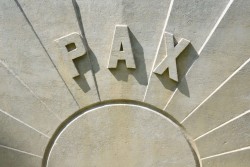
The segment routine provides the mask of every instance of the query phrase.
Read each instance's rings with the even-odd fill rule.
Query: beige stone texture
[[[221,21],[198,58],[192,66],[189,71],[178,85],[178,89],[174,95],[168,106],[166,107],[165,111],[169,113],[175,117],[180,122],[184,120],[186,116],[187,116],[215,90],[219,87],[221,83],[225,80],[245,62],[249,59],[250,52],[250,48],[247,41],[250,37],[249,28],[250,20],[249,16],[250,12],[249,8],[250,4],[250,1],[238,0],[234,1]]]
[[[2,65],[0,63],[0,75],[2,79],[0,83],[0,94],[1,98],[0,103],[1,109],[16,118],[26,123],[31,126],[47,135],[51,136],[59,125],[61,121],[57,118],[55,114],[50,111],[23,85],[20,82],[16,77]]]
[[[46,147],[49,140],[49,137],[40,132],[35,130],[29,126],[27,125],[22,124],[22,122],[0,111],[0,125],[1,123],[0,130],[0,145],[10,147],[28,152],[31,152],[37,155],[42,156],[43,156]]]
[[[134,105],[115,104],[113,105],[108,105],[92,109],[73,119],[58,135],[52,148],[48,158],[48,167],[53,167],[58,166],[62,167],[67,166],[71,166],[78,167],[83,166],[94,167],[111,166],[128,167],[126,166],[135,167],[142,166],[149,167],[153,166],[162,167],[166,166],[171,167],[181,166],[192,167],[196,166],[195,158],[189,145],[181,129],[173,122],[164,116],[147,108]]]
[[[250,105],[250,0],[81,0],[0,0],[0,167],[172,167],[249,167],[250,133],[249,117]]]
[[[30,26],[20,10],[14,1],[6,0],[8,1],[0,1],[1,18],[0,41],[4,41],[4,44],[0,44],[0,60],[6,63],[11,70],[27,85],[30,87],[30,88],[43,103],[45,103],[48,108],[61,118],[64,119],[68,117],[73,112],[79,108],[68,90],[50,59],[48,54],[44,49]],[[53,91],[51,91],[51,87],[53,87]]]
[[[173,33],[177,43],[181,39],[179,38],[184,38],[190,41],[189,46],[181,53],[177,59],[177,67],[178,77],[180,81],[185,75],[194,62],[198,59],[199,55],[199,50],[201,50],[202,45],[206,44],[206,39],[213,29],[227,5],[230,0],[219,0],[221,1],[213,0],[174,0],[170,15],[166,25],[165,32]],[[158,107],[159,108],[164,109],[165,107],[171,99],[171,97],[177,88],[180,83],[173,80],[169,77],[167,70],[163,75],[158,75],[151,73],[152,74],[149,79],[149,84],[147,88],[145,95],[144,101]],[[156,51],[156,60],[154,64],[154,68],[163,60],[166,55],[166,47],[164,44],[164,37],[160,44],[158,53]],[[180,90],[183,94],[188,95],[184,90]]]
[[[0,156],[1,160],[0,162],[0,166],[5,167],[37,167],[41,167],[42,158],[40,157],[33,156],[31,155],[25,154],[21,152],[10,150],[12,149],[4,148],[0,147]]]
[[[248,150],[244,150],[231,153],[220,156],[215,157],[203,160],[203,167],[249,167],[250,161],[250,149],[246,149]]]
[[[217,129],[210,133],[200,138],[195,141],[200,154],[201,158],[207,157],[218,154],[238,149],[239,148],[243,148],[249,146],[250,140],[249,136],[250,130],[250,111],[248,111],[245,115],[221,127],[217,130]]]
[[[18,0],[22,8],[33,27],[33,28],[43,45],[59,72],[64,81],[67,85],[75,99],[80,107],[84,107],[91,104],[99,101],[99,99],[93,75],[90,61],[88,56],[82,56],[82,59],[75,62],[76,68],[80,69],[81,74],[80,78],[74,79],[68,75],[68,71],[64,64],[57,60],[62,57],[60,50],[57,45],[55,41],[57,39],[70,34],[74,32],[82,34],[80,30],[72,1],[56,1],[52,0],[46,1],[38,1],[40,2],[25,0]]]
[[[124,1],[122,0],[111,0],[107,1],[99,0],[95,1],[89,0],[77,1],[80,9],[85,35],[92,53],[90,58],[96,58],[97,61],[92,61],[98,86],[99,85],[103,85],[98,88],[100,93],[101,100],[122,99],[129,99],[141,101],[143,99],[146,87],[148,83],[148,76],[153,64],[154,58],[158,43],[161,37],[162,30],[164,27],[164,22],[167,16],[167,10],[170,4],[170,0],[158,0],[154,1],[150,0],[139,1],[129,0]],[[127,25],[129,29],[130,39],[135,61],[136,69],[127,69],[124,62],[119,62],[117,69],[107,69],[114,32],[116,25]]]
[[[194,139],[206,133],[223,124],[224,124],[238,116],[243,114],[250,109],[250,87],[249,89],[250,82],[250,78],[248,77],[250,73],[250,63],[248,63],[240,70],[227,82],[215,93],[201,106],[197,109],[182,123],[185,128]]]

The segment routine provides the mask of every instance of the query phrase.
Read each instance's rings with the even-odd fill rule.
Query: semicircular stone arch
[[[190,166],[199,167],[200,163],[195,145],[190,140],[182,126],[159,109],[150,106],[146,104],[134,101],[115,100],[98,103],[90,107],[80,110],[63,122],[59,127],[51,139],[46,149],[43,159],[43,166],[77,166],[83,164],[87,166],[93,166],[108,165],[115,166],[119,165],[140,166],[145,166],[150,163],[153,166]],[[72,156],[74,156],[74,162],[72,162]],[[61,152],[66,152],[62,156]]]

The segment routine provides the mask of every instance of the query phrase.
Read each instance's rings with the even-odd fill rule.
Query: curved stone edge
[[[186,132],[185,127],[172,116],[165,111],[162,110],[150,104],[138,101],[123,99],[117,99],[113,100],[109,100],[95,103],[80,109],[71,115],[60,124],[50,139],[46,147],[43,157],[42,163],[42,167],[46,167],[47,165],[49,156],[54,145],[59,136],[69,124],[73,121],[78,117],[87,112],[94,109],[107,106],[110,105],[116,105],[123,104],[132,105],[140,107],[143,107],[156,112],[157,113],[163,116],[168,119],[179,128],[186,140],[191,150],[197,167],[202,167],[201,159],[197,148],[191,136]]]

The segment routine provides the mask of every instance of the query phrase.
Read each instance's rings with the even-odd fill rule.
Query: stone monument
[[[43,0],[39,1],[23,0],[0,0],[0,147],[0,167],[250,167],[250,17],[250,0],[88,0]]]

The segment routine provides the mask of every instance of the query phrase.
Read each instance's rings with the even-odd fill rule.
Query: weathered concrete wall
[[[111,167],[239,167],[249,167],[250,161],[250,44],[250,1],[246,0],[109,0],[53,0],[41,1],[19,0],[0,0],[0,167],[7,167]]]

